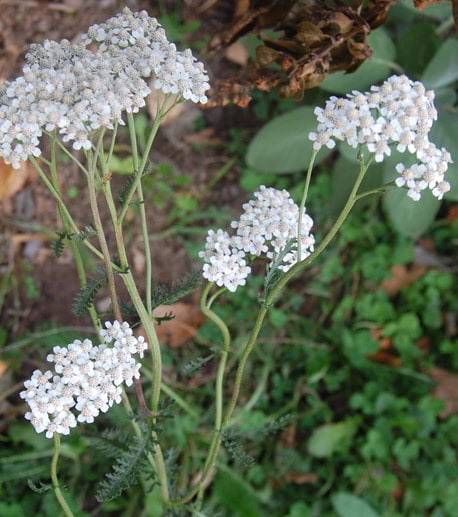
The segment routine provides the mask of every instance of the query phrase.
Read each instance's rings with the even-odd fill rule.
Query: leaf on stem
[[[96,275],[90,278],[87,284],[83,287],[80,290],[75,297],[72,309],[74,314],[77,316],[81,316],[85,314],[93,304],[96,294],[107,281],[107,276],[105,270],[99,266]]]
[[[96,495],[96,499],[100,502],[104,502],[109,501],[117,497],[125,490],[134,484],[145,469],[148,436],[145,432],[142,436],[133,438],[131,442],[121,455],[117,457],[115,464],[113,466],[112,471],[107,474],[105,480],[99,483]]]
[[[177,280],[169,286],[162,284],[158,286],[153,290],[151,304],[153,309],[158,307],[161,305],[171,305],[173,304],[182,298],[192,293],[198,289],[202,282],[202,274],[200,270],[196,270],[187,275],[187,276]]]

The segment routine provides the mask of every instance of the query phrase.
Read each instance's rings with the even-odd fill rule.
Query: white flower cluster
[[[47,361],[54,364],[54,371],[48,370],[44,372],[35,369],[31,378],[23,383],[26,389],[19,394],[29,404],[30,410],[24,417],[30,421],[38,433],[46,431],[46,438],[52,438],[54,433],[68,435],[71,428],[76,427],[78,422],[92,423],[101,412],[106,412],[115,403],[120,403],[123,382],[129,387],[140,375],[140,364],[133,358],[133,354],[139,354],[141,358],[148,345],[142,336],[136,338],[127,322],[114,321],[113,323],[106,322],[106,329],[100,331],[104,344],[94,346],[89,338],[82,341],[76,340],[64,347],[54,346],[53,352],[47,356]],[[71,410],[78,412],[77,417]],[[106,346],[113,341],[113,346]]]
[[[146,11],[132,13],[127,7],[121,13],[102,24],[91,26],[83,37],[83,41],[87,44],[94,43],[99,45],[99,52],[115,63],[118,71],[130,67],[143,77],[154,77],[154,89],[159,89],[166,93],[177,94],[194,102],[207,103],[205,92],[209,89],[208,77],[202,63],[196,60],[188,48],[183,52],[177,51],[176,46],[168,41],[165,32],[155,18],[149,17]]]
[[[230,236],[226,231],[220,230],[216,232],[210,230],[207,237],[205,251],[200,252],[199,256],[204,259],[203,275],[207,280],[215,282],[219,286],[224,286],[233,293],[241,285],[245,285],[247,277],[252,269],[247,265],[246,256],[252,257],[264,255],[273,261],[284,249],[289,242],[297,237],[299,210],[287,191],[261,186],[259,191],[254,193],[255,198],[242,206],[244,211],[239,220],[231,222],[231,227],[236,229],[236,235]],[[314,222],[304,209],[302,220],[301,235],[302,259],[307,257],[314,248],[314,237],[309,233]],[[289,252],[285,254],[280,270],[286,271],[297,262],[297,252],[294,248]]]
[[[391,145],[396,146],[397,151],[403,153],[407,151],[416,156],[420,163],[408,168],[399,163],[396,169],[400,176],[396,181],[397,186],[408,186],[408,196],[419,201],[422,191],[428,188],[432,190],[433,195],[440,199],[450,188],[450,184],[444,180],[444,174],[452,160],[449,152],[445,148],[439,149],[430,142],[428,136],[434,122],[437,118],[437,111],[434,106],[434,92],[426,90],[422,83],[402,75],[389,77],[381,86],[374,86],[367,92],[354,91],[345,98],[331,97],[326,103],[325,108],[315,108],[318,124],[317,132],[310,133],[309,137],[313,142],[313,149],[318,150],[324,146],[333,149],[337,140],[344,141],[354,148],[364,144],[370,153],[374,153],[376,162],[382,162],[386,156],[391,156]]]
[[[207,76],[202,63],[196,61],[189,50],[182,52],[177,51],[175,45],[168,41],[163,30],[155,18],[150,18],[145,11],[134,13],[127,9],[104,24],[92,26],[83,37],[84,44],[73,45],[66,40],[60,42],[46,41],[41,45],[31,45],[21,77],[0,87],[0,157],[16,168],[31,155],[40,156],[39,140],[43,132],[57,129],[65,141],[71,141],[75,149],[91,149],[91,131],[102,127],[112,128],[115,120],[122,124],[122,111],[137,112],[145,103],[145,97],[151,92],[144,78],[154,77],[154,88],[202,103],[207,101],[205,94],[209,87]],[[94,52],[85,47],[93,42],[100,45]]]

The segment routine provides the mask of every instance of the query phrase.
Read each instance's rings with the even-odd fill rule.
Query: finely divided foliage
[[[375,162],[382,162],[386,156],[391,156],[391,145],[396,146],[396,150],[402,153],[407,151],[415,156],[421,162],[407,168],[401,162],[395,167],[400,176],[395,180],[398,187],[408,186],[408,196],[414,200],[420,200],[421,192],[428,187],[439,200],[450,190],[450,184],[444,180],[444,175],[452,161],[450,153],[445,148],[439,149],[428,140],[428,135],[437,116],[437,111],[434,106],[434,92],[426,90],[421,82],[411,80],[405,76],[391,76],[380,86],[372,86],[369,92],[354,91],[345,98],[332,97],[327,101],[324,109],[317,107],[315,111],[319,125],[316,132],[309,133],[309,138],[314,142],[313,146],[316,151],[325,146],[331,149],[335,146],[335,140],[344,141],[354,148],[364,145],[375,157]]]

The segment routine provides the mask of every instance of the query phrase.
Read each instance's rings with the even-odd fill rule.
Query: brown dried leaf
[[[457,218],[458,220],[458,204],[454,204],[456,205],[453,205],[449,208],[448,213],[446,219],[449,224],[452,224]]]
[[[425,8],[433,4],[435,4],[440,2],[443,0],[413,0],[415,7],[420,10]]]
[[[172,312],[175,317],[171,320],[162,322],[160,325],[156,325],[156,330],[160,343],[166,343],[173,348],[181,346],[195,335],[198,329],[203,323],[205,318],[198,305],[180,302],[170,305],[163,305],[156,308],[153,312],[153,317],[162,317]]]
[[[8,369],[8,364],[1,360],[0,361],[0,376],[1,378]]]
[[[446,405],[440,416],[446,418],[453,414],[458,413],[458,375],[441,368],[435,367],[425,371],[437,384],[433,393],[433,397],[444,400]]]
[[[226,49],[224,54],[227,59],[232,62],[243,67],[246,66],[249,60],[249,56],[246,48],[239,40],[228,47]]]
[[[187,135],[184,139],[186,143],[191,144],[201,145],[208,146],[216,146],[224,144],[224,140],[216,136],[214,128],[208,127],[198,132]]]
[[[0,158],[0,201],[3,201],[13,196],[33,180],[36,176],[35,171],[29,166],[27,162],[24,161],[20,169],[15,169],[8,165]]]
[[[286,481],[296,484],[307,484],[316,482],[319,478],[319,475],[314,473],[307,473],[292,471],[286,473]]]
[[[387,366],[397,367],[401,365],[401,361],[400,358],[388,352],[382,351],[380,351],[375,353],[368,356],[368,359],[384,364],[389,365]]]
[[[452,0],[452,8],[455,25],[455,27],[458,31],[458,0]]]
[[[409,267],[402,265],[392,266],[391,271],[393,276],[381,282],[380,287],[390,296],[395,296],[403,289],[413,284],[418,279],[424,275],[427,270],[426,266],[414,264]]]

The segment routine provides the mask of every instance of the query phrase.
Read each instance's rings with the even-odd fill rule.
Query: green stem
[[[395,182],[393,181],[385,184],[375,189],[370,190],[362,193],[356,196],[355,201],[362,199],[367,196],[375,194],[383,193],[390,189],[391,187],[395,186]]]
[[[224,425],[228,423],[236,406],[247,360],[252,350],[258,336],[269,307],[275,302],[280,292],[292,278],[298,274],[324,251],[336,234],[344,222],[356,201],[357,193],[365,174],[373,159],[373,156],[366,165],[361,158],[360,165],[360,170],[348,199],[339,216],[330,230],[312,254],[302,261],[297,263],[285,273],[267,296],[264,304],[260,309],[257,316],[254,327],[243,350],[241,359],[237,369],[233,393],[224,418]]]
[[[177,501],[173,501],[173,506],[180,506],[188,502],[199,492],[199,500],[202,499],[203,492],[206,481],[209,474],[216,461],[221,441],[221,435],[223,424],[223,410],[224,376],[231,340],[229,331],[223,320],[215,313],[211,310],[207,301],[209,292],[215,283],[209,282],[205,287],[201,295],[200,305],[202,312],[216,324],[222,333],[223,339],[223,348],[221,351],[221,358],[219,363],[216,381],[215,410],[215,427],[212,435],[212,439],[202,473],[200,480],[187,496]],[[219,289],[218,293],[222,292]]]
[[[54,140],[65,154],[84,172],[87,177],[89,173],[89,172],[85,166],[76,158],[56,136],[55,132],[51,132],[47,134],[51,137],[49,138],[54,138]]]
[[[299,209],[298,221],[297,238],[297,259],[299,263],[302,257],[301,252],[302,252],[301,248],[302,246],[301,242],[303,213],[307,196],[311,178],[311,176],[317,152],[318,151],[314,150],[310,160],[305,183],[302,197]]]
[[[116,210],[111,190],[110,182],[108,181],[103,187],[114,229],[118,252],[123,270],[122,279],[128,291],[130,297],[143,325],[151,348],[153,373],[152,378],[152,403],[153,423],[158,412],[161,388],[162,362],[160,346],[150,313],[146,310],[139,293],[129,266],[122,230],[122,223],[120,219],[116,217]],[[159,480],[163,502],[167,505],[170,499],[168,488],[168,481],[162,451],[158,441],[157,433],[153,430],[152,435],[154,444],[153,448],[156,472]]]
[[[79,229],[68,210],[62,198],[56,190],[37,161],[33,156],[30,156],[29,159],[32,164],[37,171],[40,177],[50,192],[56,200],[58,204],[62,209],[64,214],[68,221],[73,232],[76,234],[80,233]],[[102,253],[90,243],[86,239],[84,243],[96,256],[102,259],[104,258]]]
[[[60,437],[58,433],[53,433],[54,443],[54,453],[52,458],[51,467],[51,476],[53,489],[56,497],[63,511],[67,517],[74,517],[74,515],[67,503],[60,488],[60,487],[57,475],[57,466],[60,453]]]
[[[119,126],[118,121],[116,121],[114,126],[113,133],[109,149],[107,159],[106,157],[105,167],[108,171],[109,169],[109,164],[111,160],[113,153],[117,135],[118,127]]]
[[[149,236],[144,199],[142,184],[141,178],[137,186],[138,199],[140,208],[140,214],[143,240],[144,244],[146,271],[146,307],[149,314],[152,314],[152,262]],[[131,145],[134,169],[137,171],[139,170],[138,150],[134,119],[132,112],[127,114]]]
[[[118,219],[120,225],[123,221],[131,202],[134,194],[140,182],[148,160],[152,145],[164,114],[162,109],[166,101],[165,101],[163,106],[158,108],[158,110],[150,131],[142,159],[138,168],[135,172],[135,177],[127,195]]]
[[[103,136],[104,132],[102,131],[99,136],[94,156],[92,156],[92,163],[89,164],[88,185],[90,204],[95,227],[103,255],[106,270],[109,292],[115,319],[121,322],[122,321],[122,317],[117,297],[115,282],[110,253],[107,242],[97,202],[97,195],[95,183],[95,177],[97,165],[97,160],[103,140]]]
[[[62,196],[57,171],[57,165],[56,144],[57,140],[55,132],[50,134],[51,146],[51,158],[50,163],[51,179],[53,186],[59,194],[59,196]],[[79,282],[82,287],[87,284],[87,279],[83,262],[78,243],[69,238],[69,242],[75,262]],[[88,309],[89,314],[94,327],[98,332],[101,328],[99,319],[93,304],[91,304]],[[57,204],[59,214],[63,227],[68,235],[71,231],[71,226],[60,204]]]
[[[197,420],[199,417],[199,413],[193,408],[174,390],[163,382],[161,382],[161,391],[166,395],[172,399],[186,412],[191,416]],[[153,378],[153,374],[151,370],[143,366],[142,370],[146,377],[152,380]]]

